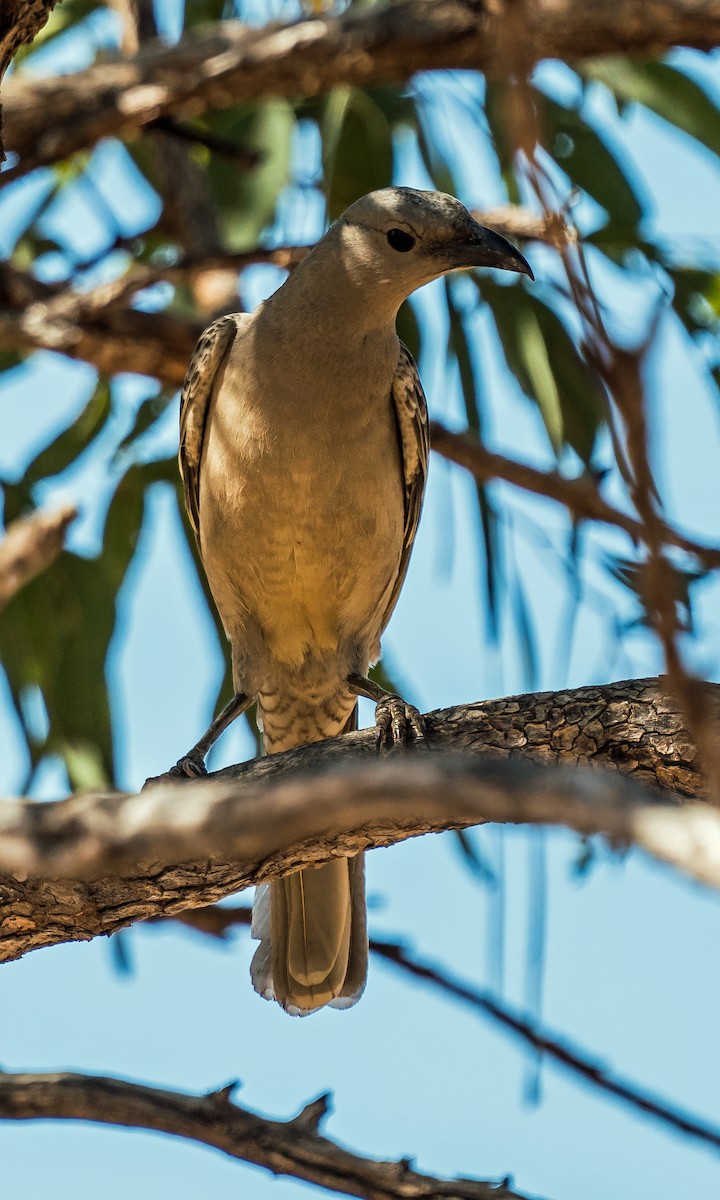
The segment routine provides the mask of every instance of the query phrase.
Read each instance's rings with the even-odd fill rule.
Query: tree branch
[[[720,1127],[668,1101],[661,1096],[613,1072],[605,1062],[592,1057],[589,1052],[532,1022],[498,998],[430,963],[416,960],[402,945],[373,940],[370,945],[375,954],[401,971],[441,991],[494,1021],[521,1041],[538,1051],[559,1069],[566,1071],[655,1120],[720,1151]]]
[[[35,948],[114,932],[136,921],[211,903],[252,885],[343,854],[395,843],[405,838],[483,822],[562,824],[583,834],[601,833],[617,845],[635,845],[708,885],[720,886],[720,814],[703,803],[682,805],[677,794],[664,798],[641,787],[644,781],[696,798],[703,794],[694,754],[675,706],[666,700],[656,682],[646,680],[508,699],[438,712],[429,716],[430,744],[438,751],[451,748],[460,754],[422,752],[377,761],[372,732],[358,733],[217,772],[204,782],[155,786],[139,796],[85,794],[52,804],[18,800],[0,802],[0,913],[0,961],[16,958]],[[611,766],[614,772],[560,770],[572,762]],[[707,686],[716,712],[720,706],[720,685]],[[538,764],[558,764],[557,770],[542,769]]]
[[[202,33],[188,34],[176,45],[143,47],[134,58],[114,63],[104,62],[72,75],[48,79],[11,79],[6,90],[6,114],[10,146],[22,160],[8,177],[63,158],[108,136],[129,138],[162,116],[190,117],[267,96],[315,96],[338,84],[362,86],[405,82],[418,71],[452,67],[507,74],[504,28],[507,17],[504,6],[481,0],[406,0],[400,3],[362,8],[257,30],[228,21]],[[551,57],[572,62],[595,54],[624,53],[654,56],[680,45],[708,50],[720,44],[720,0],[630,0],[592,5],[586,0],[532,0],[523,7],[524,57],[531,61]]]
[[[180,386],[204,322],[191,320],[166,312],[147,313],[131,308],[115,308],[110,304],[100,305],[94,293],[82,293],[46,284],[6,264],[0,266],[0,348],[19,350],[47,349],[89,362],[105,375],[128,371],[157,378],[173,386]]]
[[[569,479],[556,471],[547,472],[491,452],[470,434],[452,432],[436,421],[431,421],[432,449],[444,457],[467,469],[481,482],[493,479],[501,479],[532,493],[554,500],[566,507],[575,520],[593,520],[620,528],[638,543],[646,540],[646,527],[642,522],[614,507],[604,500],[597,485],[589,475]],[[663,541],[693,555],[708,569],[720,568],[720,548],[709,547],[688,539],[661,520],[659,528]]]
[[[47,21],[54,5],[54,0],[4,0],[2,12],[0,16],[0,82],[1,82],[14,56],[23,45],[31,41]],[[0,106],[0,164],[6,160],[3,141],[3,112]]]
[[[62,551],[68,527],[77,516],[77,511],[72,505],[65,505],[61,509],[51,512],[39,510],[12,523],[0,543],[0,610],[32,579],[47,569]]]
[[[236,275],[249,266],[263,263],[293,270],[313,246],[299,245],[230,253],[188,254],[175,264],[136,265],[126,275],[81,293],[68,284],[47,284],[7,263],[0,264],[0,349],[50,350],[89,362],[105,375],[129,372],[156,377],[167,386],[181,386],[187,366],[205,322],[182,317],[170,312],[143,312],[128,306],[135,294],[164,281],[176,286],[191,285],[203,277]],[[522,207],[510,206],[473,215],[505,236],[555,245],[574,236],[560,214],[540,218]]]
[[[186,1095],[115,1078],[76,1074],[0,1074],[0,1118],[15,1120],[57,1119],[85,1121],[160,1132],[202,1143],[244,1162],[336,1192],[371,1200],[524,1200],[502,1184],[469,1179],[443,1180],[415,1172],[406,1158],[396,1162],[380,1162],[354,1154],[318,1131],[329,1108],[329,1096],[322,1096],[309,1104],[291,1121],[277,1121],[263,1118],[231,1101],[235,1083],[204,1095]]]
[[[464,1004],[520,1043],[540,1053],[557,1068],[608,1094],[647,1116],[720,1151],[720,1128],[659,1095],[617,1074],[590,1052],[533,1021],[493,993],[452,975],[446,969],[418,957],[403,944],[370,937],[369,944],[371,953],[397,970]],[[250,928],[252,913],[250,907],[213,905],[180,913],[173,921],[218,939],[225,939],[229,930],[239,927]]]

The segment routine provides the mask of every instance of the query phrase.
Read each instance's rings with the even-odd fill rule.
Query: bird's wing
[[[218,319],[205,330],[199,339],[188,368],[182,388],[180,411],[180,435],[178,461],[184,489],[187,512],[199,545],[199,516],[200,470],[206,424],[214,387],[219,373],[227,358],[241,321],[248,319],[245,314],[232,314]]]
[[[404,502],[405,516],[403,546],[397,576],[383,622],[383,629],[389,620],[403,584],[420,518],[427,475],[429,452],[429,425],[426,399],[415,362],[404,343],[400,343],[400,354],[391,391],[397,426],[404,486]]]

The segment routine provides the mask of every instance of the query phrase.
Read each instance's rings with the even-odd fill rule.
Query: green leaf
[[[163,415],[176,394],[172,391],[159,390],[159,392],[143,401],[136,412],[135,419],[131,428],[118,445],[116,452],[118,456],[135,445],[154,425]]]
[[[380,110],[394,130],[403,126],[415,129],[418,123],[416,106],[413,97],[401,88],[388,85],[368,89],[366,94]]]
[[[507,192],[508,201],[514,204],[522,203],[514,168],[515,147],[511,139],[509,129],[509,108],[513,104],[512,85],[488,80],[486,84],[485,113],[492,142],[498,161],[501,173]]]
[[[544,302],[521,286],[501,286],[486,277],[477,283],[482,296],[490,306],[508,365],[525,393],[538,407],[552,446],[558,455],[565,446],[570,446],[585,464],[589,466],[598,433],[605,420],[605,398],[599,378],[582,357],[561,320]]]
[[[24,360],[22,355],[18,351],[11,349],[0,349],[0,373],[13,369],[22,364]]]
[[[495,640],[499,632],[500,589],[503,577],[503,566],[501,556],[501,541],[498,535],[498,518],[484,483],[475,479],[475,485],[482,536],[483,563],[484,569],[482,583],[487,605],[487,619],[490,636]],[[453,300],[452,286],[446,278],[445,285],[450,320],[449,349],[453,354],[459,370],[468,428],[481,439],[484,423],[483,398],[470,352],[465,328],[462,317]]]
[[[628,167],[610,148],[598,132],[587,123],[578,110],[563,106],[539,91],[535,90],[540,122],[550,152],[574,184],[589,194],[608,214],[612,220],[625,227],[635,227],[643,216],[644,203],[637,186],[631,179]]]
[[[536,401],[541,413],[545,427],[554,450],[559,454],[564,436],[564,428],[561,401],[553,369],[550,362],[546,340],[537,314],[532,305],[521,305],[516,313],[518,345],[529,393]]]
[[[625,57],[612,56],[592,59],[579,70],[583,78],[604,84],[619,101],[640,103],[667,122],[695,139],[716,155],[720,155],[720,112],[710,96],[688,75],[664,61],[638,62]]]
[[[112,410],[110,387],[106,380],[100,380],[86,405],[74,422],[62,433],[54,438],[47,447],[36,456],[28,466],[23,477],[23,483],[29,488],[41,480],[56,476],[68,468],[98,435],[105,426]]]
[[[208,181],[218,207],[221,228],[230,250],[239,251],[248,249],[255,245],[261,232],[273,221],[278,197],[290,179],[290,152],[296,117],[292,107],[286,100],[277,99],[250,106],[239,107],[206,116],[202,123],[212,133],[259,154],[259,165],[251,169],[245,169],[204,151]]]
[[[341,86],[333,89],[325,102],[320,127],[322,142],[322,157],[329,218],[335,221],[349,205],[368,192],[387,186],[392,182],[393,158],[391,127],[380,106],[365,92],[354,87]]]
[[[717,329],[720,318],[720,275],[713,271],[706,271],[691,267],[666,265],[665,268],[674,286],[673,308],[691,336]]]
[[[115,625],[117,595],[134,552],[143,517],[145,491],[154,474],[155,463],[148,468],[132,468],[119,483],[108,512],[101,555],[91,561],[65,551],[47,571],[23,588],[4,609],[0,619],[0,641],[3,663],[16,707],[22,712],[22,698],[34,685],[40,690],[49,722],[48,738],[38,743],[30,726],[23,721],[31,757],[35,763],[48,754],[58,754],[65,761],[72,788],[105,787],[114,779],[113,742],[105,673],[107,656]]]
[[[705,580],[709,574],[703,569],[688,569],[680,567],[666,559],[663,586],[664,590],[668,589],[670,597],[679,610],[678,617],[680,628],[692,633],[693,625],[693,599],[692,590],[696,584]],[[652,583],[649,577],[649,562],[635,561],[622,558],[609,558],[606,563],[612,575],[636,597],[642,610],[641,624],[653,625],[653,616],[650,598],[652,591]]]
[[[419,361],[421,346],[420,328],[411,302],[406,302],[400,307],[396,323],[397,332],[400,339],[408,349],[416,363]]]
[[[441,152],[434,139],[432,123],[428,120],[424,106],[419,107],[420,120],[417,134],[419,150],[425,167],[434,185],[439,191],[454,195],[457,194],[454,175],[446,159]]]
[[[226,0],[185,0],[184,9],[184,19],[183,26],[186,30],[218,22],[226,15]]]

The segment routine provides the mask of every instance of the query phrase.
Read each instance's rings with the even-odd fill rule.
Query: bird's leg
[[[348,683],[353,694],[365,697],[376,703],[376,743],[379,751],[389,741],[391,746],[401,746],[407,742],[408,727],[412,730],[415,740],[425,740],[426,728],[424,718],[417,708],[409,704],[396,694],[389,692],[373,681],[363,676],[353,673],[348,676]]]
[[[233,721],[250,707],[254,698],[243,693],[236,693],[232,699],[215,718],[205,733],[186,755],[179,759],[176,765],[162,775],[147,780],[146,784],[167,780],[182,778],[196,778],[208,773],[204,759],[214,744]]]

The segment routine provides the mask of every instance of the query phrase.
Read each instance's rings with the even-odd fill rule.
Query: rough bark
[[[4,0],[0,13],[0,84],[16,52],[25,44],[31,42],[47,21],[54,6],[55,0]],[[3,142],[3,111],[0,105],[0,164],[6,159]]]
[[[14,522],[7,530],[0,544],[0,611],[24,585],[48,568],[61,552],[68,527],[77,515],[77,511],[72,505],[66,505],[60,509],[49,512],[40,510]]]
[[[720,814],[703,802],[683,806],[678,796],[701,797],[702,782],[676,705],[666,699],[657,681],[647,680],[505,699],[438,712],[429,716],[430,743],[439,753],[421,752],[376,762],[373,733],[359,733],[218,772],[197,784],[156,786],[139,796],[80,796],[52,804],[5,800],[0,809],[0,920],[0,960],[16,958],[34,948],[111,933],[134,922],[211,903],[251,885],[343,853],[392,844],[405,838],[486,821],[563,824],[584,834],[602,833],[619,845],[635,844],[708,884],[720,886]],[[612,772],[560,770],[563,763],[614,767]],[[643,788],[646,783],[669,791],[665,799]],[[708,689],[717,713],[720,684]]]
[[[571,62],[596,54],[625,53],[652,56],[679,45],[709,50],[720,44],[720,0],[548,0],[529,0],[522,6],[522,23],[512,20],[507,5],[486,0],[406,0],[396,4],[351,8],[341,14],[316,16],[290,25],[274,25],[257,31],[229,21],[203,33],[186,35],[177,45],[143,47],[135,58],[117,63],[105,62],[73,75],[45,80],[11,80],[6,95],[8,143],[22,160],[10,176],[65,157],[107,136],[130,137],[159,117],[196,115],[265,96],[314,96],[339,83],[362,86],[403,82],[422,69],[465,68],[506,75],[521,60],[524,65],[549,56]]]
[[[308,1104],[292,1121],[270,1121],[234,1103],[230,1096],[237,1085],[232,1084],[205,1095],[186,1095],[115,1078],[66,1073],[41,1075],[0,1074],[0,1118],[16,1120],[57,1119],[86,1121],[160,1132],[198,1142],[282,1176],[290,1176],[331,1191],[372,1200],[524,1200],[502,1184],[470,1179],[443,1180],[414,1172],[409,1161],[379,1162],[352,1153],[319,1132],[319,1125],[329,1109],[329,1096],[322,1096]]]

